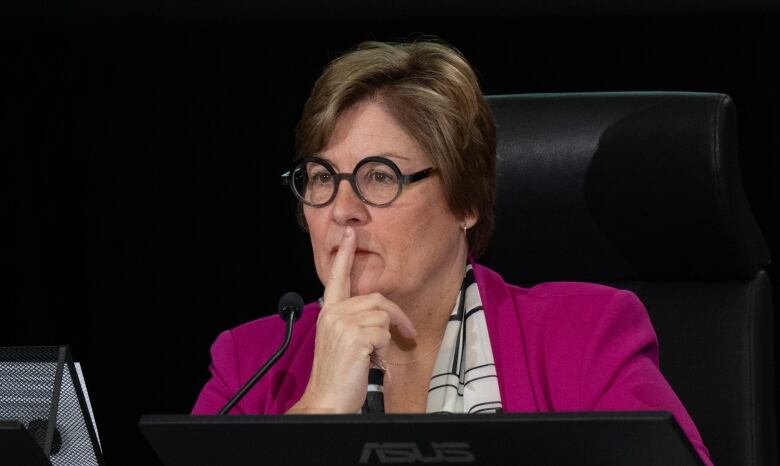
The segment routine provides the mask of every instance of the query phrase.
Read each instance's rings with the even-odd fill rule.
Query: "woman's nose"
[[[348,180],[342,178],[339,183],[335,199],[332,204],[332,217],[338,224],[345,225],[360,225],[365,223],[368,219],[369,213],[366,205],[359,197]]]

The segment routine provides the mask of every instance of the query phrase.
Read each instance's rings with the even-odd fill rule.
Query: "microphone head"
[[[280,299],[278,307],[278,311],[282,319],[286,322],[290,321],[291,315],[293,318],[293,322],[297,321],[300,317],[302,313],[304,305],[302,297],[297,292],[286,292]]]

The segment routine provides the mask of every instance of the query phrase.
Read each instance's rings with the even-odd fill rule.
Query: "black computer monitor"
[[[158,415],[141,417],[139,426],[165,466],[248,466],[280,464],[289,465],[348,465],[402,463],[468,463],[476,465],[562,465],[637,466],[701,465],[701,461],[674,419],[668,412],[592,412],[588,413],[562,413],[430,415],[311,415],[265,416],[208,416]]]

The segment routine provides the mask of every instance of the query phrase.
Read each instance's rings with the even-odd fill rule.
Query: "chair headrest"
[[[496,268],[509,281],[528,283],[549,280],[617,281],[642,279],[687,280],[749,278],[769,262],[769,251],[743,193],[737,154],[736,115],[732,100],[727,95],[706,93],[636,92],[626,93],[537,94],[488,97],[497,126],[498,142],[496,228],[490,247],[482,261]]]

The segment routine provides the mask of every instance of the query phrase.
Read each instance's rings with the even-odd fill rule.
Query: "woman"
[[[387,44],[368,42],[331,63],[315,84],[296,132],[297,157],[294,169],[284,178],[299,199],[302,225],[309,231],[317,273],[325,287],[321,302],[307,305],[287,353],[231,412],[236,413],[357,413],[366,399],[368,370],[373,363],[383,368],[385,412],[517,412],[621,410],[671,410],[703,460],[709,465],[709,456],[690,417],[658,370],[658,345],[644,307],[632,293],[588,283],[548,283],[525,289],[506,284],[496,273],[472,261],[484,250],[492,230],[495,189],[495,127],[472,68],[459,53],[440,43]],[[276,348],[284,326],[278,318],[270,316],[222,333],[212,348],[212,376],[194,407],[193,414],[212,414],[218,411]]]

